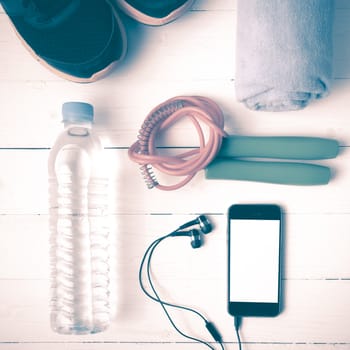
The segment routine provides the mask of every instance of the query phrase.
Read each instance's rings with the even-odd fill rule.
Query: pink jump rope
[[[223,137],[227,136],[224,130],[224,117],[218,105],[211,100],[207,98],[196,96],[181,96],[172,98],[157,106],[149,113],[140,129],[137,141],[129,148],[129,155],[130,159],[141,165],[141,171],[148,188],[155,187],[162,190],[175,190],[187,184],[195,175],[199,171],[207,166],[214,158],[220,149]],[[164,131],[180,119],[188,116],[194,125],[197,131],[199,138],[199,148],[181,153],[175,156],[164,156],[158,155],[155,143],[158,134]],[[167,186],[158,183],[152,170],[152,166],[163,173],[174,176],[185,176],[185,178],[176,184]],[[209,134],[207,144],[199,121],[205,123],[209,129]]]
[[[328,183],[331,173],[328,167],[314,164],[290,162],[252,161],[244,158],[259,158],[300,159],[309,160],[333,158],[337,156],[339,149],[338,141],[331,139],[308,137],[269,137],[229,136],[224,130],[224,116],[218,105],[210,99],[199,96],[179,96],[170,99],[157,106],[149,113],[139,131],[138,140],[132,144],[128,152],[130,159],[141,165],[140,169],[148,188],[155,187],[162,190],[175,190],[187,184],[199,170],[206,169],[206,179],[224,179],[257,181],[282,184],[307,185],[319,185]],[[186,117],[191,120],[198,134],[199,140],[199,147],[173,156],[160,156],[156,147],[156,140],[159,135],[179,120]],[[163,173],[173,176],[181,176],[185,178],[173,185],[159,185],[152,167]],[[208,127],[209,133],[206,142],[201,123]]]

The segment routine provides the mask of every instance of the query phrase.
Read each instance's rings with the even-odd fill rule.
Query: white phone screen
[[[231,302],[277,303],[278,299],[279,269],[279,254],[280,224],[279,220],[232,219],[230,219],[230,293],[229,297]]]

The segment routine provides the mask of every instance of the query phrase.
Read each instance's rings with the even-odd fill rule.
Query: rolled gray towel
[[[237,5],[236,69],[236,98],[252,110],[278,111],[295,110],[303,108],[308,105],[311,100],[322,98],[328,94],[332,75],[332,28],[334,8],[333,0],[238,0]]]

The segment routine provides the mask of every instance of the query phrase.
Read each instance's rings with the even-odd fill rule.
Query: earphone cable
[[[180,334],[186,338],[192,340],[199,342],[213,350],[215,350],[210,344],[198,338],[193,337],[186,334],[179,329],[173,320],[166,307],[167,306],[176,308],[191,312],[197,315],[205,322],[205,326],[214,338],[220,345],[222,350],[224,348],[221,339],[221,337],[215,328],[213,324],[208,321],[202,314],[195,310],[191,308],[183,306],[170,303],[165,301],[161,299],[158,293],[155,288],[154,284],[152,280],[151,271],[151,259],[154,251],[157,246],[165,239],[172,236],[177,230],[176,230],[171,233],[161,237],[152,242],[147,249],[141,261],[139,272],[139,283],[142,290],[149,298],[159,303],[161,306],[173,328]],[[147,258],[147,278],[150,286],[154,294],[154,296],[149,293],[146,289],[143,283],[142,276],[144,265]]]
[[[183,309],[194,313],[198,315],[199,317],[203,319],[204,322],[208,322],[208,321],[202,314],[195,310],[188,307],[184,306],[177,305],[163,300],[161,300],[162,303],[167,306]],[[141,263],[139,276],[139,280],[141,288],[146,295],[151,299],[154,301],[159,302],[159,299],[149,293],[144,286],[142,279],[142,275],[143,267],[145,262],[144,258],[142,263]],[[165,236],[160,239],[153,242],[151,246],[148,248],[151,248],[153,244],[155,246],[154,247],[160,243],[160,240],[164,240],[163,239],[168,237],[169,236]],[[147,268],[147,278],[150,283],[150,277],[151,279],[151,283],[154,285],[152,282],[152,279],[150,275],[150,268]],[[149,266],[150,262],[148,259],[147,263],[147,267]],[[151,253],[152,254],[153,254],[153,250],[152,248]],[[151,250],[150,249],[147,251],[149,252]]]
[[[238,342],[239,350],[242,350],[242,345],[240,336],[240,332],[239,331],[242,320],[243,319],[239,316],[235,316],[234,319],[234,326]]]
[[[153,254],[154,250],[158,245],[161,242],[166,238],[171,236],[171,232],[170,234],[162,237],[158,239],[151,243],[151,244],[146,251],[144,255],[140,266],[139,275],[139,281],[142,289],[145,294],[153,300],[159,303],[163,309],[169,321],[175,330],[180,334],[186,338],[202,343],[207,346],[211,349],[214,350],[209,344],[201,340],[183,333],[176,325],[173,320],[165,306],[166,305],[179,307],[179,306],[164,302],[161,300],[154,286],[150,273],[150,261]],[[142,275],[143,267],[148,254],[147,267],[147,275],[150,286],[155,296],[150,295],[146,290],[143,284],[142,279]]]
[[[151,299],[159,303],[159,299],[153,296],[148,292],[144,286],[142,279],[142,273],[144,264],[147,257],[148,254],[149,256],[151,249],[152,251],[151,256],[153,255],[153,251],[156,246],[162,241],[167,238],[172,236],[172,234],[178,231],[178,229],[164,236],[159,238],[151,243],[148,248],[144,254],[144,255],[141,262],[139,272],[139,283],[141,288],[145,295],[149,297]],[[208,322],[208,321],[202,314],[195,310],[187,307],[174,304],[161,300],[164,305],[176,308],[180,308],[194,313],[198,315],[199,317],[203,319],[204,322]],[[150,257],[147,262],[147,266],[149,266],[150,262]],[[150,273],[148,273],[148,281],[149,279]]]
[[[205,345],[211,349],[214,350],[214,349],[211,345],[204,341],[198,338],[190,336],[186,334],[179,329],[170,315],[168,311],[165,306],[167,305],[170,306],[174,306],[175,304],[170,305],[169,303],[165,303],[161,300],[159,295],[155,288],[154,283],[153,283],[150,271],[151,264],[151,260],[153,253],[155,249],[162,240],[161,240],[154,244],[153,246],[149,253],[149,257],[147,263],[147,276],[149,283],[150,286],[154,294],[157,301],[161,306],[173,328],[180,334],[186,338],[192,340],[199,342]],[[177,308],[184,309],[186,308],[179,305],[176,305]],[[195,311],[197,313],[196,314],[200,315],[201,318],[205,319],[202,315]],[[194,310],[187,308],[186,309],[189,310],[194,311]]]

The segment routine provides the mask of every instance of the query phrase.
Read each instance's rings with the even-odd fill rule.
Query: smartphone
[[[280,207],[273,204],[235,204],[228,209],[228,312],[234,316],[275,316],[279,314],[281,309],[281,260],[282,216]]]

